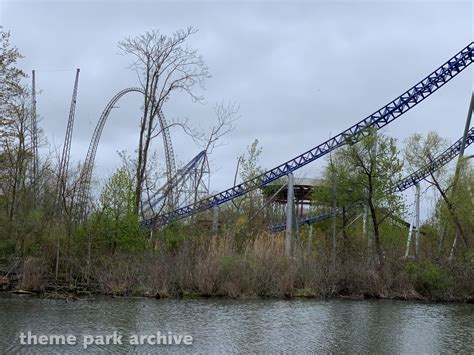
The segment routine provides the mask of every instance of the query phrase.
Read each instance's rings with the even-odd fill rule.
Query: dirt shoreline
[[[213,294],[185,293],[178,295],[162,295],[158,294],[154,295],[149,294],[135,295],[116,295],[103,292],[93,291],[85,291],[69,290],[55,291],[51,290],[43,291],[32,291],[17,289],[13,290],[0,290],[0,296],[10,295],[12,297],[35,297],[41,299],[49,299],[71,301],[93,301],[100,298],[103,299],[166,299],[174,300],[193,299],[215,299],[238,300],[290,300],[302,299],[321,300],[388,300],[435,303],[461,303],[474,304],[474,298],[470,297],[452,297],[448,298],[432,297],[426,297],[417,293],[411,295],[392,293],[386,295],[382,295],[368,292],[364,294],[354,294],[350,295],[342,294],[336,294],[323,296],[299,292],[282,296],[274,295],[259,296],[257,295],[243,295],[236,297],[232,297],[220,294]]]

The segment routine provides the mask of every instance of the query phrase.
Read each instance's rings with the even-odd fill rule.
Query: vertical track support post
[[[419,258],[420,254],[420,248],[419,250],[420,240],[420,185],[418,182],[415,186],[416,190],[415,215],[415,229],[416,227],[415,234],[415,254],[416,258]]]
[[[413,220],[410,224],[409,229],[407,240],[405,256],[405,259],[408,258],[410,250],[410,246],[412,238],[413,229],[414,225],[414,221]]]
[[[294,203],[295,205],[294,190],[294,178],[292,173],[290,173],[286,176],[288,176],[287,202],[286,221],[285,247],[285,255],[289,257],[292,256],[292,240],[295,229],[295,208]]]
[[[466,120],[460,152],[458,157],[453,184],[452,190],[454,194],[457,189],[457,186],[461,171],[461,167],[462,161],[464,154],[468,133],[471,123],[472,115],[474,108],[474,92],[471,93],[471,98]],[[450,258],[452,258],[457,244],[457,239],[459,236],[459,231],[457,231],[452,245],[450,254]]]

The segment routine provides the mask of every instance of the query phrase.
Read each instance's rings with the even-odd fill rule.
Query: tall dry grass
[[[369,266],[362,256],[344,254],[344,263],[339,258],[334,265],[325,250],[311,251],[307,248],[299,248],[295,245],[295,256],[285,257],[283,236],[263,233],[245,242],[238,249],[231,236],[216,236],[208,238],[184,241],[177,247],[170,250],[164,247],[158,247],[156,252],[145,255],[139,258],[120,255],[109,256],[94,265],[95,279],[106,293],[117,294],[140,294],[155,295],[159,297],[195,295],[204,296],[247,297],[291,297],[299,295],[314,297],[329,297],[339,295],[358,295],[372,297],[387,297],[393,289],[410,289],[409,285],[399,277],[389,263],[382,274]]]
[[[47,270],[47,266],[44,260],[40,258],[33,257],[29,257],[24,261],[21,276],[20,289],[24,290],[33,291],[42,291],[44,284],[44,278],[46,274]]]
[[[239,297],[333,297],[337,296],[383,298],[419,298],[417,286],[429,284],[431,275],[419,275],[406,273],[409,261],[398,259],[386,259],[381,269],[367,263],[366,253],[349,249],[339,251],[336,261],[332,260],[330,250],[320,243],[312,248],[306,245],[294,245],[294,257],[285,256],[283,235],[262,233],[244,241],[235,242],[231,234],[183,240],[171,246],[164,241],[158,244],[153,252],[143,253],[118,253],[93,256],[89,285],[91,290],[117,295],[146,295],[160,297],[210,296]],[[473,298],[471,284],[474,269],[450,264],[445,266],[434,265],[460,285],[455,293]],[[32,259],[25,263],[23,281],[24,288],[35,289],[40,287],[45,268],[43,263]],[[84,267],[78,259],[72,271],[78,281],[84,274]],[[447,298],[453,296],[443,291]]]

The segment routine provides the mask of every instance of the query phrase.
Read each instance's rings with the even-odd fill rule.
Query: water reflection
[[[148,353],[152,352],[169,353],[221,353],[290,352],[295,353],[312,352],[363,353],[407,353],[474,352],[474,306],[462,304],[430,304],[396,301],[284,300],[181,300],[115,299],[105,298],[92,301],[69,302],[5,296],[0,298],[0,352],[25,353],[82,353],[82,334],[103,335],[116,331],[123,336],[124,344],[115,346],[99,345],[88,348],[90,352],[113,353]],[[192,335],[194,339],[193,346],[128,345],[128,337],[133,334],[154,334],[158,331]],[[75,334],[79,340],[77,346],[20,346],[18,334],[29,330],[37,334]]]

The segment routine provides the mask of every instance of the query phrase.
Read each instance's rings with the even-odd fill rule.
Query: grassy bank
[[[54,262],[40,257],[4,261],[2,284],[4,290],[18,289],[36,292],[46,295],[73,295],[78,296],[97,293],[118,296],[181,297],[229,297],[233,298],[264,297],[289,298],[296,297],[315,297],[319,298],[338,297],[415,299],[445,301],[461,301],[474,302],[474,263],[470,261],[442,261],[391,259],[386,258],[382,266],[368,265],[366,255],[347,250],[333,262],[324,248],[312,251],[305,248],[296,248],[295,256],[291,258],[284,256],[283,237],[269,234],[261,234],[255,239],[238,245],[230,238],[220,237],[186,240],[176,244],[157,245],[156,251],[143,253],[134,252],[97,255],[89,262],[83,258],[70,258],[67,263],[67,279],[61,273],[56,281],[54,275]]]

